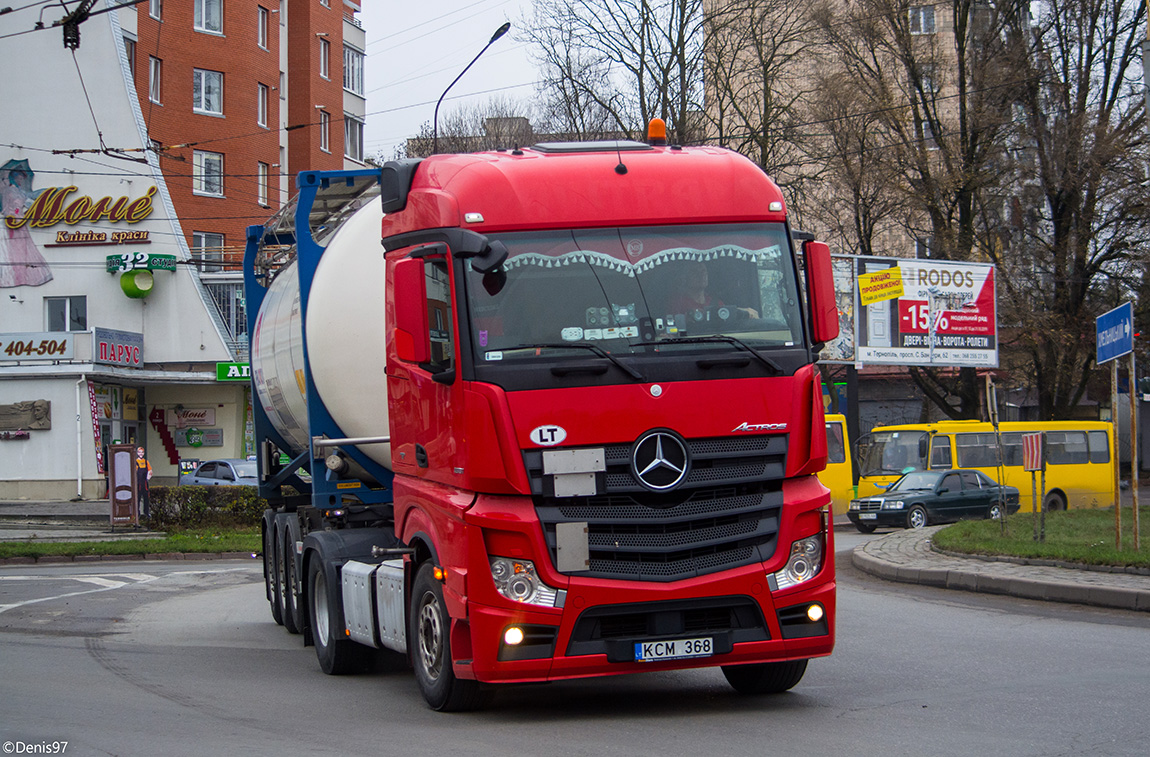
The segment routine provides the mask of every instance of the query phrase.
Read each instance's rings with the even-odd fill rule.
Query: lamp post
[[[491,45],[507,33],[510,28],[510,22],[504,22],[494,33],[488,42],[442,93],[436,104],[433,119],[433,154],[438,153],[438,112],[440,105],[447,93],[482,55]]]

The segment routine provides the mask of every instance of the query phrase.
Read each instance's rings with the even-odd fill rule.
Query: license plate
[[[860,513],[858,517],[861,520],[873,520],[877,519],[877,513]]]
[[[714,654],[714,646],[712,637],[641,642],[634,643],[635,661],[639,662],[680,659],[710,656]]]

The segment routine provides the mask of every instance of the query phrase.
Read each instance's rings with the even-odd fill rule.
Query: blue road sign
[[[1096,319],[1096,363],[1101,364],[1133,352],[1133,320],[1131,303],[1127,303],[1105,313]]]

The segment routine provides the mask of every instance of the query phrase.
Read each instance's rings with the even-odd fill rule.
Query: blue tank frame
[[[352,446],[340,446],[340,450],[373,476],[380,487],[373,488],[358,479],[338,477],[323,464],[324,454],[316,455],[313,441],[316,437],[343,438],[347,436],[332,417],[316,390],[312,375],[305,328],[300,336],[303,348],[309,446],[275,473],[264,470],[267,463],[264,441],[269,439],[279,450],[289,451],[292,447],[274,428],[255,390],[255,370],[252,371],[252,406],[260,473],[259,493],[263,498],[273,500],[281,495],[281,486],[288,484],[309,495],[313,506],[322,509],[340,508],[352,504],[389,504],[393,501],[392,490],[393,473]],[[324,250],[312,236],[309,218],[318,193],[340,180],[353,187],[356,179],[370,177],[379,182],[383,173],[379,168],[358,170],[301,172],[296,179],[299,192],[294,218],[295,238],[269,234],[266,225],[247,226],[244,266],[245,300],[249,339],[249,364],[255,325],[267,291],[255,274],[255,261],[262,243],[268,238],[276,244],[296,244],[296,268],[299,279],[301,323],[306,324],[311,285]],[[302,480],[296,473],[305,469],[312,475],[310,484]],[[343,496],[355,496],[356,502],[344,503]],[[380,435],[388,435],[391,429],[383,429]]]

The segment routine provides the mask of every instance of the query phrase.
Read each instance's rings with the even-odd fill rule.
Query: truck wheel
[[[308,563],[308,600],[309,618],[317,656],[322,671],[329,675],[341,675],[354,672],[361,672],[370,668],[373,661],[372,648],[364,646],[343,637],[344,625],[340,602],[341,596],[340,587],[330,585],[319,558],[314,556]]]
[[[297,634],[301,632],[304,626],[302,613],[299,604],[300,589],[296,566],[294,544],[290,530],[285,531],[281,546],[281,561],[283,580],[283,584],[281,588],[283,603],[282,615],[285,628],[292,634]]]
[[[489,694],[477,681],[457,679],[453,673],[450,645],[450,618],[445,607],[441,585],[433,575],[434,566],[426,561],[418,570],[413,586],[408,637],[416,680],[423,696],[431,708],[438,711],[463,711],[475,709],[486,703]]]
[[[278,573],[280,561],[279,562],[274,528],[265,531],[263,557],[264,566],[265,588],[271,608],[271,613],[274,620],[279,625],[283,624],[279,592],[279,585]]]
[[[739,693],[748,695],[773,694],[785,692],[795,686],[802,678],[807,667],[808,660],[785,661],[786,662],[723,666],[722,671],[728,682]]]

